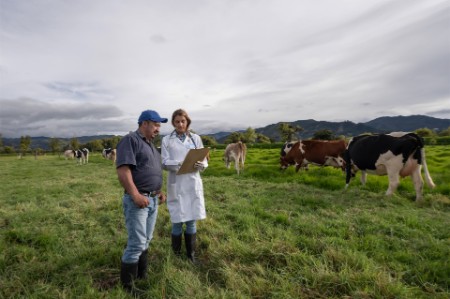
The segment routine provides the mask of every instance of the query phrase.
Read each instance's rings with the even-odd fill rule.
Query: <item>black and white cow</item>
[[[89,159],[89,150],[87,148],[83,148],[83,149],[75,151],[75,155],[77,159],[78,164],[87,164]]]
[[[116,149],[106,148],[104,150],[103,148],[102,154],[103,158],[111,160],[115,163],[116,157]]]
[[[346,188],[348,187],[352,173],[352,166],[362,171],[361,178],[362,185],[366,183],[366,174],[369,173],[379,175],[388,175],[389,181],[389,186],[385,195],[390,195],[394,193],[398,186],[401,177],[411,176],[416,192],[416,200],[422,199],[423,181],[421,173],[421,166],[423,166],[426,183],[431,188],[435,187],[428,170],[425,157],[424,144],[423,139],[415,133],[399,132],[394,132],[389,134],[366,135],[362,135],[352,138],[349,143],[345,152],[346,170]]]

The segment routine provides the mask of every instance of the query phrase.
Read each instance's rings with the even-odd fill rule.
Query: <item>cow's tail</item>
[[[424,147],[423,147],[419,150],[421,150],[422,160],[423,168],[424,172],[425,180],[428,186],[428,187],[433,188],[435,187],[435,185],[433,181],[429,172],[428,167],[426,162],[425,151]]]
[[[348,188],[351,177],[352,172],[351,169],[351,159],[349,151],[349,149],[347,148],[344,153],[344,158],[346,166],[345,165],[346,175],[346,184],[345,188],[347,189]]]

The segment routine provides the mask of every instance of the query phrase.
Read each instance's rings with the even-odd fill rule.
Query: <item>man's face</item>
[[[142,133],[147,139],[152,140],[158,135],[160,131],[161,123],[157,122],[149,121],[144,121],[142,124]]]

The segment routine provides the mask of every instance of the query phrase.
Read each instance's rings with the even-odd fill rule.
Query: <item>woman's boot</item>
[[[196,263],[195,257],[196,243],[196,233],[192,234],[187,234],[185,231],[184,237],[185,235],[185,240],[186,246],[187,256],[192,263]]]
[[[177,235],[179,236],[175,235],[172,234],[172,248],[175,255],[180,256],[181,254],[182,235],[183,234]]]

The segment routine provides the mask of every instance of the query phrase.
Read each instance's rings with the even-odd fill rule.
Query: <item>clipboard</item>
[[[177,175],[184,174],[196,171],[195,167],[194,169],[194,164],[198,161],[203,161],[206,157],[209,152],[209,148],[201,148],[199,149],[190,149],[177,173],[176,172]]]

